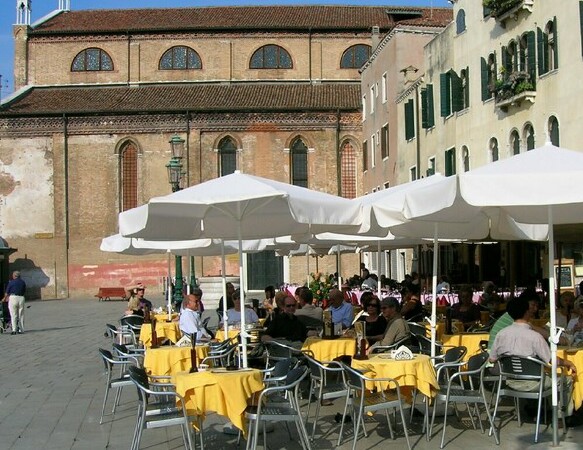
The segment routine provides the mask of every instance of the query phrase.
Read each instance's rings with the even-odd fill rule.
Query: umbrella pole
[[[379,281],[380,279],[381,257],[381,243],[379,239],[377,242],[377,274],[379,277]],[[380,301],[381,297],[381,289],[382,287],[380,282],[381,281],[377,282],[377,296]]]
[[[224,244],[224,240],[221,240],[221,269],[222,279],[223,301],[223,323],[224,333],[225,339],[228,339],[228,331],[227,298],[226,275],[225,253]]]
[[[239,266],[240,288],[241,316],[241,329],[242,359],[243,368],[248,368],[247,355],[247,340],[245,328],[245,288],[243,264],[242,239],[241,232],[241,224],[239,220],[238,225],[238,246]]]
[[[167,288],[166,292],[167,296],[167,309],[168,321],[172,320],[171,319],[172,305],[171,306],[172,296],[172,291],[171,286],[172,288],[171,279],[171,251],[167,249],[167,257],[168,273]]]
[[[435,223],[434,228],[434,239],[433,266],[432,289],[433,299],[431,307],[431,324],[430,322],[431,330],[431,357],[435,357],[436,337],[437,303],[437,275],[438,253],[439,249],[438,238],[438,225],[439,224]]]
[[[342,290],[342,285],[341,266],[341,261],[340,246],[341,245],[337,244],[337,277],[338,289]]]
[[[550,331],[551,364],[552,386],[552,419],[553,441],[553,446],[557,446],[559,442],[558,433],[558,400],[557,377],[557,344],[561,334],[557,334],[556,321],[556,290],[555,292],[556,283],[554,267],[554,258],[555,256],[552,208],[549,204],[548,208],[549,246],[548,256],[549,278],[549,299],[550,321],[551,322]]]
[[[310,280],[310,272],[309,257],[309,253],[310,252],[306,251],[306,258],[307,276],[307,284],[309,288]],[[316,258],[316,274],[318,271],[318,262]]]

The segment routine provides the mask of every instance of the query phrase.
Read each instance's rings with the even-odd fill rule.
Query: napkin
[[[188,335],[184,335],[176,344],[176,346],[181,347],[190,347],[192,344],[190,337]]]
[[[396,360],[410,360],[414,359],[414,355],[413,354],[409,348],[403,345],[398,348],[394,350],[394,354],[393,358]]]

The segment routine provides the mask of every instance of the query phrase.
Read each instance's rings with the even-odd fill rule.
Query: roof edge
[[[45,22],[57,16],[62,13],[66,12],[66,10],[58,9],[49,13],[32,23],[30,26],[33,29],[41,25]]]

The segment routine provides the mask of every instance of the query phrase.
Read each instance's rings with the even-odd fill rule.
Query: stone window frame
[[[159,70],[202,70],[203,66],[201,57],[194,49],[188,46],[184,45],[178,45],[171,47],[164,52],[160,58],[158,66]],[[185,57],[185,67],[179,66],[176,63],[176,51],[183,50],[184,48],[186,52]],[[164,59],[170,54],[171,61],[169,67],[163,67]],[[194,65],[189,65],[190,57],[195,58]]]
[[[341,140],[340,154],[341,176],[341,197],[352,199],[357,197],[358,173],[357,147],[355,137],[347,136]],[[344,151],[348,149],[349,145],[350,153]]]
[[[281,46],[276,44],[267,44],[260,47],[254,51],[249,61],[249,69],[293,69],[294,67],[293,60],[288,50]],[[266,61],[265,52],[272,49],[276,51],[274,64],[268,64]],[[282,63],[282,56],[288,59],[289,63],[285,62]]]
[[[119,212],[128,210],[138,206],[139,162],[139,158],[143,152],[140,146],[136,140],[132,138],[123,138],[118,143],[115,150],[115,154],[118,155],[118,178],[119,200]],[[127,151],[130,147],[135,149],[135,153],[131,157],[131,161],[129,160]]]
[[[369,59],[372,53],[372,46],[363,43],[353,45],[347,48],[343,53],[340,60],[340,69],[360,69]],[[359,65],[360,60],[357,57],[357,51],[366,48],[367,52],[366,57]]]
[[[113,60],[108,52],[98,47],[89,47],[80,51],[73,59],[71,66],[71,72],[89,72],[110,71],[114,70]],[[95,67],[90,59],[90,54],[95,51],[98,51],[98,65]],[[80,67],[75,67],[80,64]],[[109,64],[109,66],[105,65]]]

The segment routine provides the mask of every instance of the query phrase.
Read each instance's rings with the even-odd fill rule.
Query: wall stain
[[[0,173],[0,195],[7,196],[12,193],[15,189],[20,183],[15,181],[13,175],[6,173]]]

